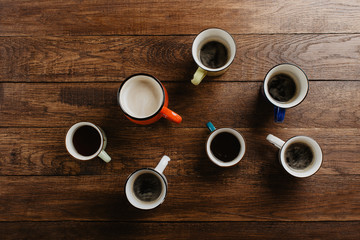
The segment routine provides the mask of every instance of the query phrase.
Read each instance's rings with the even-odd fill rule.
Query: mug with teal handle
[[[274,105],[274,121],[277,123],[281,123],[284,121],[286,109],[294,107],[298,105],[306,98],[309,88],[309,81],[304,71],[296,65],[288,63],[283,63],[285,64],[280,64],[275,66],[267,73],[265,77],[262,91],[267,100]],[[276,99],[271,95],[269,86],[274,76],[278,76],[280,75],[286,75],[290,77],[293,81],[295,85],[295,91],[293,96],[287,101],[280,101]]]
[[[206,144],[206,150],[208,157],[212,162],[221,167],[228,167],[233,166],[240,162],[243,157],[245,153],[246,149],[245,141],[243,137],[239,132],[234,129],[230,128],[224,128],[216,129],[212,123],[208,122],[206,125],[211,133],[208,138]],[[216,141],[223,141],[223,145],[216,147],[214,147]]]
[[[194,60],[198,66],[198,68],[193,77],[191,81],[194,85],[199,85],[200,83],[206,75],[211,76],[218,76],[224,73],[229,67],[233,61],[235,57],[236,51],[236,47],[235,42],[232,36],[227,32],[221,29],[215,28],[211,28],[203,31],[199,34],[197,36],[194,40],[192,46],[192,55]],[[205,44],[210,42],[217,42],[222,44],[226,48],[227,52],[227,58],[224,65],[216,68],[212,68],[205,65],[201,60],[200,53]],[[218,54],[215,50],[214,52],[215,55]]]

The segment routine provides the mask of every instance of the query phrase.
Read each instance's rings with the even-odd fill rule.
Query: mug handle
[[[160,173],[164,173],[163,172],[168,164],[168,163],[170,160],[170,158],[168,156],[164,155],[156,167],[155,170],[156,171]]]
[[[161,111],[160,111],[163,117],[170,120],[171,121],[179,124],[180,122],[181,124],[182,118],[182,117],[176,113],[166,107],[163,107]]]
[[[275,106],[274,107],[274,121],[277,123],[282,123],[284,121],[286,109]]]
[[[99,153],[98,157],[99,157],[104,161],[107,163],[111,161],[111,157],[103,150]]]
[[[268,141],[280,149],[282,148],[282,147],[285,143],[284,141],[277,137],[271,134],[268,134],[268,136],[266,138]]]
[[[198,68],[196,72],[195,72],[192,80],[190,81],[195,85],[199,85],[200,83],[206,75],[207,73],[207,71],[199,67]]]
[[[216,129],[212,123],[210,122],[209,121],[206,125],[210,132],[212,132],[216,130]]]

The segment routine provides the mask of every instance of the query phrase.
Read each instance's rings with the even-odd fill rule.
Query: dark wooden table
[[[72,0],[50,1],[0,0],[0,239],[275,239],[360,239],[360,2],[356,0],[302,1],[219,0],[215,1],[104,1]],[[171,108],[183,117],[183,123],[176,125],[164,119],[150,126],[138,126],[126,119],[117,104],[116,97],[117,89],[126,77],[139,72],[151,74],[161,80],[169,92]],[[310,90],[307,98],[301,105],[288,111],[284,124],[273,123],[272,106],[258,93],[266,72],[275,65],[284,62],[295,63],[304,69],[310,80]],[[198,86],[191,85],[190,79],[197,68],[190,53],[193,38],[202,30],[210,27],[223,28],[233,35],[237,45],[237,55],[228,72],[217,78],[207,78]],[[277,150],[264,139],[270,133],[286,139],[296,135],[307,135],[318,141],[324,151],[324,162],[318,174],[306,179],[294,179],[282,170],[277,159]],[[162,206],[150,211],[142,211],[134,208],[127,201],[123,191],[126,178],[134,170],[144,167],[154,167],[164,153],[172,159],[165,172],[169,182],[168,196]],[[99,159],[84,162],[75,160],[66,151],[64,141],[68,128],[78,121],[90,121],[102,127],[108,135],[107,151],[113,159],[108,165]],[[223,169],[209,162],[205,152],[205,142],[209,133],[205,125],[210,120],[218,127],[232,127],[243,133],[247,143],[247,151],[243,160],[234,167]]]

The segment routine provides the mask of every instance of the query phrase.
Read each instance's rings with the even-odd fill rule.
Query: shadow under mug
[[[263,93],[267,100],[274,105],[274,122],[280,123],[284,121],[286,109],[294,107],[301,103],[306,97],[309,89],[309,82],[307,77],[304,71],[296,65],[288,63],[283,63],[285,64],[280,64],[275,66],[266,74],[263,85]],[[281,74],[285,74],[291,77],[295,84],[296,88],[294,96],[286,102],[279,101],[272,97],[269,91],[269,84],[271,79],[275,76]]]
[[[229,67],[233,61],[235,57],[236,53],[236,45],[234,40],[232,36],[227,32],[221,29],[215,28],[211,28],[203,31],[197,35],[193,42],[192,47],[192,55],[194,60],[198,66],[198,68],[193,77],[191,81],[194,85],[198,85],[206,75],[211,76],[218,76],[224,73]],[[227,53],[227,58],[226,62],[223,66],[216,68],[212,68],[205,66],[201,60],[200,54],[201,50],[206,43],[212,42],[213,41],[218,42],[225,46]]]
[[[88,122],[81,122],[74,124],[68,131],[66,135],[65,143],[67,151],[75,158],[79,160],[90,160],[96,158],[94,157],[98,157],[100,158],[107,163],[111,161],[111,157],[105,152],[105,150],[107,143],[107,139],[104,131],[99,127],[92,123]],[[74,144],[74,136],[78,130],[82,127],[86,127],[84,126],[88,126],[95,130],[99,135],[100,136],[95,136],[100,138],[98,148],[93,151],[94,153],[88,156],[82,155]],[[79,143],[83,145],[85,144],[83,143]]]
[[[231,128],[224,128],[216,129],[212,123],[208,122],[206,125],[211,133],[208,138],[206,144],[206,152],[208,156],[208,157],[212,162],[221,167],[228,167],[233,166],[239,162],[243,157],[245,153],[246,149],[246,146],[245,141],[243,137],[240,133],[235,130]],[[215,156],[216,154],[212,151],[211,146],[212,143],[215,138],[222,133],[228,133],[235,137],[237,140],[239,144],[240,149],[235,154],[236,157],[229,161],[224,161]]]
[[[170,159],[168,156],[164,155],[158,164],[155,169],[151,168],[145,168],[139,169],[132,173],[127,179],[125,186],[125,193],[128,200],[133,206],[140,209],[147,210],[152,209],[160,205],[164,201],[167,194],[168,184],[166,177],[163,173]],[[140,195],[141,194],[147,197],[151,196],[152,192],[151,192],[154,188],[155,182],[160,186],[156,186],[156,188],[160,188],[160,190],[156,199],[149,201],[141,199],[137,195],[136,191],[141,191]],[[152,179],[146,179],[139,180],[145,174],[151,174],[149,175],[157,180]],[[138,190],[135,189],[137,186]],[[149,182],[145,181],[149,180]]]
[[[137,124],[146,125],[154,123],[163,117],[175,123],[180,123],[182,120],[181,116],[167,108],[168,106],[168,94],[165,88],[157,78],[147,74],[135,74],[124,80],[118,91],[117,97],[118,103],[126,117],[131,121]]]
[[[285,142],[279,138],[271,134],[270,134],[265,138],[275,146],[280,149],[279,154],[279,161],[282,166],[290,175],[301,178],[308,177],[316,173],[320,168],[322,164],[323,160],[323,156],[322,151],[318,143],[313,139],[309,137],[305,136],[296,136],[291,138]],[[313,154],[313,158],[309,165],[303,169],[297,169],[290,166],[289,165],[286,160],[286,153],[290,146],[296,143],[300,143],[304,144],[310,148]]]

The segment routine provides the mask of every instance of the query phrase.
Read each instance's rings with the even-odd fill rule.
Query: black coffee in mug
[[[293,98],[296,92],[296,85],[292,77],[286,74],[279,74],[274,76],[269,80],[269,82],[268,87],[270,95],[276,100],[282,102],[286,102]]]
[[[313,160],[313,154],[312,150],[307,144],[303,143],[293,143],[286,149],[285,156],[287,164],[292,168],[299,170],[300,170],[304,169],[310,165]]]
[[[139,176],[138,176],[134,182],[133,189],[135,196],[139,199],[143,201],[148,201],[146,202],[154,201],[159,197],[162,191],[162,185],[160,179],[155,175],[151,173],[144,173]]]
[[[94,127],[85,125],[78,128],[75,132],[73,136],[73,144],[75,148],[78,153],[84,156],[90,156],[94,154],[98,151],[101,144],[101,138],[99,132]]]
[[[239,154],[241,147],[240,143],[237,137],[230,133],[226,132],[221,132],[214,137],[211,143],[210,148],[215,157],[224,162],[228,162],[234,160]]]
[[[205,66],[213,69],[220,68],[226,64],[228,60],[228,53],[227,49],[222,43],[215,41],[211,41],[203,45],[200,51],[200,59],[201,61]]]

